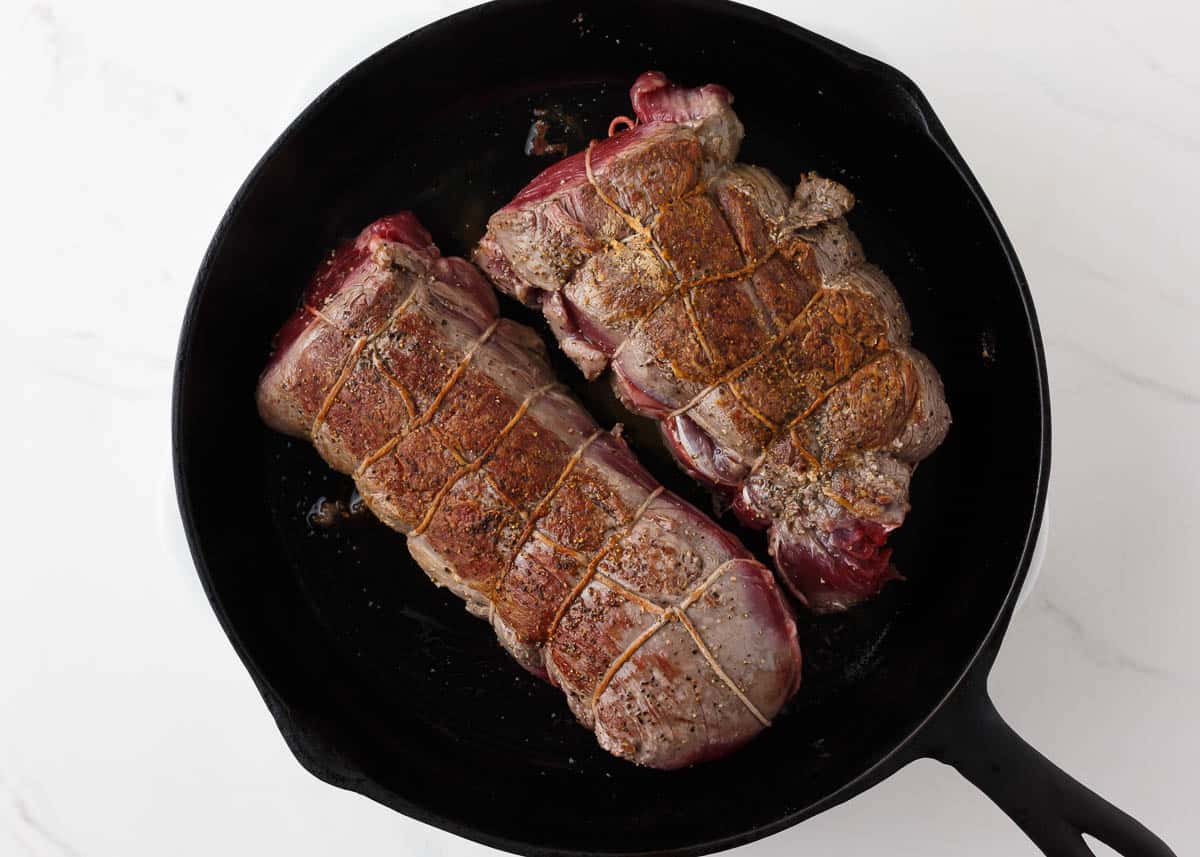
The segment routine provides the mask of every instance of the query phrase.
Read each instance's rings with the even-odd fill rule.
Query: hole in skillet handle
[[[1175,857],[1175,853],[1145,826],[1061,770],[1016,733],[1002,718],[986,691],[986,670],[969,677],[930,725],[924,754],[955,768],[1003,810],[1048,857],[1095,857],[1095,852],[1085,843],[1084,834],[1108,845],[1124,857]]]

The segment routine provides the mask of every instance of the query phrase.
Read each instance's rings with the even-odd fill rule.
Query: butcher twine
[[[735,558],[722,563],[677,604],[662,608],[597,569],[600,563],[631,531],[654,500],[665,490],[661,485],[649,493],[628,520],[610,535],[589,561],[584,575],[556,610],[543,646],[550,646],[565,613],[594,579],[657,619],[615,659],[595,689],[591,702],[594,719],[599,701],[621,668],[660,630],[675,621],[687,633],[716,676],[741,701],[751,715],[765,727],[771,723],[726,672],[685,612],[731,567],[747,558]],[[499,322],[498,318],[472,343],[424,413],[418,417],[410,390],[384,367],[376,354],[372,354],[372,364],[400,395],[413,423],[364,459],[353,475],[357,478],[396,447],[403,438],[420,427],[429,426],[442,402],[464,375],[477,351],[491,338]],[[553,548],[582,560],[582,555],[561,545],[535,528],[538,520],[548,511],[551,502],[590,446],[602,432],[598,430],[580,442],[548,492],[539,501],[529,515],[525,513],[484,473],[491,487],[510,504],[526,523],[512,556],[490,593],[491,613],[494,619],[494,601],[520,551],[529,538],[535,536]],[[409,533],[409,538],[423,534],[448,492],[467,474],[481,470],[538,398],[561,385],[552,383],[529,392],[509,421],[473,461],[467,461],[439,431],[433,433],[460,465],[436,494],[417,526]],[[355,340],[334,383],[323,402],[311,429],[314,438],[367,345],[391,327],[414,303],[425,282],[417,282],[406,297],[377,329]],[[304,308],[325,324],[347,333],[316,308]]]
[[[685,414],[723,385],[729,390],[741,407],[772,432],[771,436],[763,446],[763,451],[752,464],[747,479],[756,472],[765,460],[768,451],[785,431],[790,432],[793,447],[812,467],[821,468],[823,463],[801,443],[793,428],[813,414],[828,396],[851,375],[843,375],[821,393],[800,413],[783,425],[779,425],[747,402],[735,382],[738,377],[774,352],[806,319],[810,311],[829,291],[823,283],[811,299],[779,332],[772,340],[757,353],[706,386],[683,405],[669,412],[663,419],[672,419]],[[654,302],[617,347],[609,359],[610,363],[616,360],[626,345],[633,340],[653,315],[673,297],[682,294],[690,326],[708,359],[713,361],[713,355],[699,325],[691,299],[691,293],[695,288],[715,282],[743,277],[751,274],[777,254],[777,245],[762,256],[733,271],[701,277],[689,282],[684,282],[653,235],[653,223],[648,227],[632,214],[626,211],[602,189],[596,179],[591,163],[593,140],[585,150],[584,163],[587,180],[602,201],[620,216],[635,233],[644,237],[663,268],[674,276],[676,287]],[[707,190],[703,182],[684,197]],[[877,356],[853,371],[861,371],[881,356]],[[661,211],[655,215],[655,223],[661,215]],[[844,505],[841,498],[833,497]],[[890,349],[885,346],[881,353]]]

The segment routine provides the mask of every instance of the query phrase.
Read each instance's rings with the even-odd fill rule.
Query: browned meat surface
[[[754,560],[737,540],[663,488],[641,467],[618,437],[602,431],[552,377],[541,341],[532,330],[498,317],[495,294],[474,267],[460,259],[442,257],[414,216],[404,213],[375,222],[321,265],[295,315],[284,326],[258,388],[258,410],[271,428],[312,441],[330,466],[353,477],[366,504],[383,522],[407,535],[410,552],[432,580],[463,597],[469,611],[491,623],[502,645],[525,667],[561,688],[578,719],[612,753],[651,767],[673,768],[725,754],[766,726],[800,684],[800,657],[793,620],[768,570]]]
[[[640,76],[630,92],[639,123],[549,168],[492,217],[475,259],[499,289],[541,307],[566,352],[590,378],[611,366],[617,393],[633,411],[660,419],[666,441],[684,468],[722,493],[747,525],[769,529],[771,551],[788,586],[814,610],[841,609],[872,595],[895,574],[885,539],[905,518],[912,469],[942,442],[950,421],[939,377],[929,361],[910,346],[910,322],[890,280],[867,261],[843,216],[855,202],[849,190],[811,173],[790,193],[765,169],[735,162],[743,131],[724,87],[682,89],[653,71]]]

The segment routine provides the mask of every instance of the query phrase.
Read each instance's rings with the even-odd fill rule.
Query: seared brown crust
[[[384,522],[408,535],[411,551],[434,581],[462,595],[472,612],[491,620],[501,641],[526,668],[549,677],[564,690],[574,711],[608,750],[643,764],[673,768],[723,753],[745,741],[767,724],[799,684],[799,657],[794,626],[768,573],[736,540],[653,481],[616,437],[603,432],[553,380],[539,341],[532,331],[496,317],[495,299],[485,281],[458,260],[441,259],[411,215],[378,221],[328,263],[346,268],[318,304],[303,307],[300,333],[282,346],[259,382],[258,408],[269,425],[312,440],[332,467],[353,475],[366,503]]]
[[[640,124],[551,168],[568,179],[555,186],[541,178],[493,217],[475,258],[498,287],[528,301],[544,289],[543,306],[564,348],[591,378],[611,364],[622,400],[643,414],[663,419],[668,439],[686,468],[738,498],[744,516],[778,526],[771,537],[804,529],[829,542],[834,531],[867,524],[885,533],[899,524],[907,507],[907,477],[894,467],[886,495],[860,504],[854,496],[870,496],[879,454],[911,466],[939,444],[950,424],[939,377],[927,360],[909,347],[908,317],[890,281],[866,261],[843,216],[855,203],[846,187],[811,173],[790,193],[766,170],[733,162],[743,131],[719,86],[685,91],[656,73],[646,73],[632,87],[634,106],[652,101]],[[855,581],[809,599],[817,607],[843,607],[878,588]],[[887,562],[881,537],[868,561],[881,585]],[[860,466],[864,489],[847,496],[834,485],[849,480]],[[822,499],[816,506],[783,487],[811,486]],[[597,200],[612,211],[605,219],[594,212]],[[794,580],[794,588],[803,598],[815,594]],[[831,566],[814,588],[840,573]],[[585,221],[572,216],[582,207],[592,212]]]

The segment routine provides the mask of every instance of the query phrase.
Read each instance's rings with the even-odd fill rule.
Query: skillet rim
[[[608,857],[643,855],[700,855],[740,846],[787,829],[868,789],[909,762],[926,755],[919,738],[971,678],[985,681],[1014,609],[1016,597],[1030,567],[1044,511],[1050,470],[1051,436],[1048,376],[1043,342],[1029,286],[1014,249],[989,200],[922,92],[910,78],[890,65],[853,50],[776,15],[730,0],[669,0],[688,11],[713,12],[768,27],[821,52],[860,75],[872,76],[902,93],[925,133],[960,177],[998,241],[1023,308],[1033,350],[1041,434],[1033,508],[1011,583],[982,639],[958,675],[923,718],[874,762],[840,787],[804,807],[740,833],[659,851],[602,852]],[[188,487],[187,452],[182,442],[186,368],[197,334],[197,318],[212,266],[224,249],[232,221],[277,153],[324,105],[360,79],[371,75],[385,54],[402,49],[405,43],[438,32],[472,26],[480,17],[505,8],[560,5],[560,0],[493,0],[454,13],[401,36],[366,57],[330,84],[285,127],[255,164],[225,210],[202,259],[183,316],[172,385],[171,418],[173,468],[178,504],[190,551],[207,598],[221,626],[263,698],[291,752],[307,771],[329,784],[359,793],[391,808],[403,804],[403,814],[456,835],[508,852],[553,857],[577,857],[598,853],[579,849],[539,846],[493,834],[391,795],[386,801],[378,797],[384,792],[364,775],[349,777],[314,758],[288,705],[250,654],[220,599],[197,530]]]

